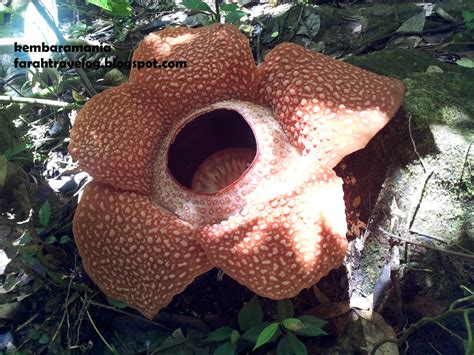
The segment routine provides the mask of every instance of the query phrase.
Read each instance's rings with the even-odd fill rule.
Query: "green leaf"
[[[190,10],[193,10],[206,13],[213,14],[214,12],[210,7],[209,5],[204,2],[200,0],[183,0],[181,4],[183,6]]]
[[[39,262],[37,258],[33,256],[25,255],[27,256],[21,256],[20,259],[25,265],[31,268],[38,264],[39,264]]]
[[[236,346],[237,342],[238,341],[240,337],[240,333],[236,330],[232,330],[231,334],[230,335],[231,342],[234,347]]]
[[[60,244],[65,244],[71,241],[71,238],[67,235],[63,235],[60,239]]]
[[[474,11],[472,11],[464,10],[462,13],[463,18],[466,22],[466,27],[470,30],[474,30]]]
[[[208,334],[206,341],[211,342],[218,342],[228,340],[231,338],[231,333],[235,330],[229,327],[221,327],[217,329]]]
[[[328,322],[313,316],[306,315],[296,318],[305,325],[301,328],[294,330],[296,334],[303,336],[308,336],[312,337],[317,336],[324,335],[328,334],[321,328]]]
[[[291,300],[281,300],[277,302],[277,314],[278,320],[282,321],[282,320],[293,317],[294,313],[294,309]]]
[[[51,235],[47,237],[44,242],[47,244],[54,244],[52,243],[57,242],[57,238],[55,236]]]
[[[107,301],[108,299],[109,304],[113,305],[114,306],[119,309],[123,309],[129,306],[125,303],[121,301],[113,299],[108,298]]]
[[[47,227],[51,216],[51,207],[49,203],[49,201],[46,201],[41,207],[39,210],[39,216],[40,224],[45,227]]]
[[[8,160],[12,160],[13,157],[26,150],[31,146],[27,144],[22,144],[8,149],[7,149],[4,154],[6,159]]]
[[[262,309],[258,300],[255,296],[247,303],[243,306],[239,313],[238,317],[238,321],[240,328],[244,331],[246,331],[253,327],[262,323],[263,317]]]
[[[474,68],[474,61],[471,60],[466,58],[462,58],[462,59],[456,61],[456,64],[463,67],[470,68]],[[1,184],[0,186],[1,188]]]
[[[23,245],[28,243],[33,240],[33,239],[29,231],[25,231],[23,235],[21,237],[20,241],[20,245]]]
[[[233,24],[237,22],[243,17],[247,15],[244,11],[238,10],[236,11],[234,11],[227,14],[225,14],[225,22],[231,24]]]
[[[254,350],[264,345],[269,342],[277,331],[279,327],[279,323],[274,322],[276,323],[272,323],[265,328],[260,334],[257,339],[257,341],[254,348],[252,349]]]
[[[28,337],[32,339],[33,340],[38,340],[41,336],[41,332],[34,328],[30,328],[28,331]]]
[[[5,13],[14,13],[13,9],[10,8],[0,3],[0,14]]]
[[[303,315],[296,318],[306,324],[311,324],[316,325],[321,327],[325,325],[327,323],[326,321],[311,315]]]
[[[5,183],[7,174],[8,162],[5,156],[3,155],[4,154],[0,155],[0,190],[2,190]]]
[[[287,329],[292,331],[296,331],[302,329],[305,325],[301,320],[294,318],[288,318],[282,321],[282,325]]]
[[[130,4],[128,0],[87,0],[87,3],[95,5],[108,12],[112,15],[119,16],[129,16],[131,13],[131,8]]]
[[[77,102],[84,102],[88,99],[87,98],[76,91],[77,90],[72,89],[72,95],[73,99]]]
[[[38,252],[39,246],[37,245],[26,245],[18,248],[18,250],[22,256],[34,256]]]
[[[227,342],[223,344],[222,344],[214,350],[213,355],[234,355],[235,353],[235,349],[231,342]]]
[[[243,339],[252,344],[255,344],[259,335],[262,331],[265,328],[270,324],[269,322],[265,322],[251,328],[245,332],[242,336],[242,340]]]
[[[274,31],[273,33],[272,31],[271,38],[275,38],[279,35],[279,31]]]
[[[424,10],[418,14],[411,17],[402,24],[397,30],[397,32],[421,32],[423,29],[425,25],[426,19],[426,14]]]
[[[43,344],[48,344],[50,340],[49,335],[45,333],[44,332],[38,340],[39,343],[45,345]]]
[[[327,333],[320,327],[316,325],[310,324],[305,324],[302,328],[295,330],[295,333],[302,336],[314,337],[317,336],[326,335]]]
[[[164,350],[170,349],[172,348],[180,345],[186,343],[186,337],[183,332],[181,328],[179,328],[174,330],[170,336],[164,340],[162,344],[156,349],[156,353],[164,352]]]
[[[99,7],[104,10],[108,11],[112,11],[112,6],[109,0],[87,0],[87,3],[95,5]]]
[[[295,335],[291,334],[286,334],[279,342],[277,348],[277,352],[276,350],[277,355],[306,355],[307,351],[306,347]]]
[[[240,7],[236,4],[223,4],[219,7],[222,12],[231,12],[236,10]]]

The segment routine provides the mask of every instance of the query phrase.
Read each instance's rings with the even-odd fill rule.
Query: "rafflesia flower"
[[[129,83],[105,91],[91,99],[78,114],[71,135],[70,152],[94,179],[85,189],[74,219],[74,234],[86,271],[106,295],[125,302],[151,318],[199,275],[214,266],[261,296],[277,299],[289,298],[315,283],[343,261],[347,249],[345,213],[341,180],[332,169],[343,157],[363,147],[389,121],[403,101],[404,89],[400,81],[374,74],[289,43],[280,44],[267,55],[263,64],[256,66],[247,40],[235,27],[217,24],[197,29],[171,28],[146,36],[135,52],[133,60],[186,61],[186,68],[151,68],[132,70]]]

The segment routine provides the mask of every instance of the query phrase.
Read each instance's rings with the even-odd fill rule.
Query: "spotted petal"
[[[316,156],[324,165],[334,167],[344,156],[364,147],[373,136],[387,123],[403,102],[404,92],[404,85],[398,80],[375,74],[290,43],[285,43],[276,47],[267,56],[264,63],[258,68],[261,78],[259,86],[259,96],[265,104],[270,104],[291,142],[301,150],[303,154]]]
[[[188,224],[180,220],[172,214],[154,205],[146,198],[131,192],[121,192],[100,184],[92,182],[85,189],[74,220],[74,236],[82,258],[85,270],[104,293],[113,298],[123,301],[149,318],[153,318],[160,309],[168,304],[173,296],[179,293],[199,275],[209,270],[210,266],[204,253],[195,240],[195,230]]]
[[[346,228],[342,187],[342,182],[330,168],[320,168],[317,172],[290,193],[284,194],[266,203],[247,205],[240,214],[218,224],[202,227],[198,233],[198,239],[212,264],[220,268],[231,277],[260,295],[274,299],[281,299],[295,296],[304,288],[310,287],[343,261],[347,249]]]
[[[251,101],[255,98],[257,69],[246,37],[235,27],[235,26],[216,24],[194,29],[182,27],[170,28],[148,35],[140,44],[134,53],[133,60],[138,61],[155,61],[162,66],[163,61],[171,62],[186,61],[186,67],[132,69],[130,76],[130,82],[142,85],[169,103],[173,110],[183,115],[195,109],[201,108],[205,105],[229,99],[241,99]]]
[[[127,190],[132,190],[144,193],[150,189],[151,183],[153,162],[157,144],[168,130],[171,124],[170,115],[167,108],[153,96],[146,91],[132,85],[125,84],[119,87],[107,90],[89,100],[77,115],[71,135],[69,151],[74,158],[78,160],[81,167],[94,177],[96,181],[107,183],[115,187]]]

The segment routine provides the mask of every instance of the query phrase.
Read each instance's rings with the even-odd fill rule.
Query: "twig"
[[[427,170],[426,165],[424,161],[419,153],[417,149],[416,144],[413,137],[412,130],[411,125],[412,127],[412,116],[410,113],[408,116],[408,124],[409,136],[415,153],[420,161],[424,171],[426,174]]]
[[[17,89],[6,80],[2,78],[0,78],[0,81],[4,83],[6,85],[11,89],[16,92],[19,96],[23,96]]]
[[[157,315],[157,320],[164,322],[168,322],[189,327],[195,329],[203,331],[209,331],[210,329],[204,322],[199,319],[189,316],[176,314],[166,313],[162,311]]]
[[[86,310],[86,313],[94,329],[97,333],[101,339],[107,347],[112,353],[116,353],[116,352],[105,339],[99,331],[96,326],[88,310]]]
[[[441,242],[447,244],[447,242],[443,239],[439,237],[430,235],[419,231],[412,228],[412,229],[409,230],[410,233],[416,234],[420,236],[421,236]]]
[[[26,327],[28,325],[40,315],[38,313],[34,315],[25,322],[20,325],[15,329],[15,333],[17,333],[22,329]]]
[[[466,309],[463,314],[464,318],[467,335],[467,341],[465,345],[466,346],[465,351],[466,354],[470,354],[474,353],[474,341],[473,337],[472,330],[471,322],[469,318],[469,313]]]
[[[447,31],[461,26],[465,24],[465,21],[462,21],[443,26],[437,28],[420,31],[396,31],[389,34],[385,36],[379,38],[362,47],[355,51],[355,54],[360,54],[369,49],[379,44],[387,41],[393,37],[414,36],[422,36],[426,34],[434,34]]]
[[[40,0],[31,0],[38,12],[44,19],[48,25],[52,30],[55,34],[58,40],[61,45],[66,45],[67,41],[53,20]],[[82,68],[76,68],[75,69],[81,79],[82,80],[86,90],[91,97],[97,94],[96,90],[92,85],[86,74]],[[74,61],[74,59],[70,52],[64,52],[67,57],[70,61]]]
[[[468,160],[469,153],[472,146],[472,142],[471,142],[466,150],[466,152],[464,156],[463,162],[462,169],[459,179],[458,185],[460,185],[462,181],[464,175],[466,164]]]
[[[76,107],[76,105],[72,103],[69,103],[61,101],[44,99],[31,98],[27,97],[18,97],[6,96],[0,95],[0,102],[21,103],[37,104],[57,107],[72,108]]]
[[[424,171],[424,175],[422,184],[418,191],[418,196],[417,200],[416,205],[411,204],[409,211],[409,218],[410,218],[407,229],[410,230],[414,224],[415,218],[417,214],[420,207],[423,196],[424,191],[427,183],[434,171],[432,168],[428,169],[428,168],[418,151],[412,134],[411,123],[412,116],[411,113],[408,117],[408,122],[409,136],[413,146],[414,151],[420,161]]]
[[[447,317],[456,314],[462,314],[464,318],[469,320],[468,314],[474,312],[474,308],[465,309],[463,308],[454,308],[457,303],[462,300],[463,302],[468,301],[473,301],[474,299],[473,295],[454,301],[450,306],[448,310],[434,317],[425,317],[421,319],[417,322],[411,325],[403,334],[400,338],[396,339],[387,338],[382,340],[376,344],[371,350],[370,355],[375,355],[378,349],[387,342],[394,343],[400,346],[401,344],[405,343],[409,336],[413,334],[417,330],[426,324],[432,322],[444,329],[446,328],[440,323]],[[468,334],[468,338],[466,341],[466,346],[472,346],[473,342],[472,335],[472,329],[470,323],[466,323],[466,329]],[[471,338],[469,338],[469,332],[471,332]],[[452,331],[448,332],[452,335]],[[461,338],[458,335],[457,338]],[[467,351],[466,354],[470,354]]]
[[[425,248],[433,250],[438,252],[452,255],[466,258],[474,260],[474,255],[472,255],[464,253],[438,248],[421,243],[414,241],[409,240],[405,238],[401,237],[384,230],[383,228],[379,227],[379,228],[383,233],[392,238],[400,240],[407,243],[419,246]]]
[[[219,0],[215,0],[215,10],[216,22],[219,23],[220,23],[220,13]]]
[[[89,300],[88,303],[95,306],[106,309],[114,311],[122,314],[139,320],[145,322],[149,323],[164,329],[169,330],[171,330],[169,328],[157,322],[153,321],[123,310],[117,308],[112,306],[106,305],[95,301]]]
[[[448,244],[448,242],[443,239],[442,238],[430,235],[423,232],[418,231],[412,228],[409,232],[413,234],[415,234],[428,238],[432,239],[445,244]],[[466,252],[466,254],[473,254],[474,256],[474,253],[469,250],[461,245],[455,244],[454,246]]]

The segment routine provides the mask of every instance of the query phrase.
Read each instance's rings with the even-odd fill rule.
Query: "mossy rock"
[[[474,208],[472,203],[474,196],[472,165],[474,154],[471,148],[474,135],[474,70],[439,61],[429,53],[415,49],[388,48],[381,51],[362,56],[349,58],[348,62],[371,71],[403,80],[407,90],[404,108],[385,130],[389,134],[384,138],[390,148],[384,158],[388,161],[388,171],[384,175],[382,187],[370,216],[362,252],[350,256],[351,264],[359,266],[352,270],[352,289],[367,294],[373,290],[383,264],[390,260],[393,242],[381,229],[424,244],[433,244],[440,249],[458,250],[459,244],[472,252],[474,244]],[[429,252],[423,260],[423,267],[435,270],[429,281],[433,285],[421,291],[437,299],[450,299],[459,295],[459,283],[472,287],[472,280],[466,280],[469,270],[455,259],[447,258],[459,268],[458,277],[453,277],[442,272],[444,254]],[[406,293],[414,285],[426,285],[425,279],[417,274],[407,285]],[[397,121],[402,129],[390,130]],[[427,171],[433,171],[423,186]],[[362,180],[367,174],[363,173],[355,179]],[[411,137],[408,129],[411,116]],[[432,243],[442,239],[444,243]],[[413,143],[418,150],[415,154]],[[427,170],[422,165],[421,158]]]
[[[371,71],[401,79],[405,84],[407,89],[405,107],[412,116],[416,125],[425,127],[435,123],[447,125],[466,135],[471,135],[474,128],[474,69],[462,67],[455,64],[448,64],[437,60],[428,53],[414,49],[390,48],[364,56],[350,58],[348,62]]]

